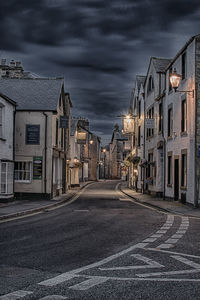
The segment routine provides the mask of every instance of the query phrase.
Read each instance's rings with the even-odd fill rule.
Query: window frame
[[[11,195],[13,194],[14,170],[14,163],[11,161],[1,161],[0,164],[0,194],[3,195]],[[5,192],[2,191],[2,184],[3,186],[2,179],[2,174],[5,173]],[[6,169],[5,172],[2,172],[2,165],[4,164],[6,165]],[[9,165],[11,168],[11,172],[9,172]],[[9,191],[9,188],[11,184],[11,191]],[[11,177],[9,177],[9,174],[11,174]]]
[[[14,165],[14,181],[17,183],[31,183],[33,179],[32,171],[33,169],[33,162],[31,161],[15,161],[15,164],[20,163],[28,163],[30,164],[29,169],[29,171],[25,169],[26,170],[23,170],[17,169],[17,171]],[[30,176],[30,179],[28,180],[15,179],[16,173],[16,171],[21,172],[29,172]]]
[[[172,161],[173,163],[172,156],[172,152],[169,152],[167,156],[167,186],[170,187],[172,186]]]
[[[181,132],[182,134],[187,132],[187,101],[185,97],[181,102]]]
[[[186,189],[187,187],[187,159],[188,161],[187,154],[187,149],[183,149],[185,150],[181,150],[181,183],[180,187],[183,189]]]

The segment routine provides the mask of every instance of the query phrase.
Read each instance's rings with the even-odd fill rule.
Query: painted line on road
[[[54,286],[61,283],[69,280],[76,276],[76,274],[90,269],[98,267],[107,263],[124,255],[138,248],[143,248],[149,244],[147,243],[139,243],[137,244],[132,246],[120,252],[110,256],[97,262],[81,267],[65,273],[63,273],[53,278],[43,281],[37,284],[44,286]]]
[[[107,277],[94,277],[92,278],[91,278],[80,283],[69,287],[70,289],[77,290],[86,290],[100,284],[105,282],[109,280]]]
[[[19,291],[15,291],[11,293],[1,296],[0,295],[0,300],[14,300],[22,298],[27,296],[28,295],[32,294],[34,292],[22,290],[17,290]]]
[[[136,274],[136,276],[144,278],[155,276],[160,276],[177,275],[181,275],[188,274],[199,273],[200,271],[200,269],[189,269],[191,270],[186,270],[174,271],[160,272],[150,273]]]
[[[173,247],[183,236],[185,234],[189,227],[189,218],[187,217],[181,217],[181,223],[177,231],[169,238],[163,243],[158,246],[157,247],[157,248],[162,249],[162,248],[165,249]],[[162,228],[166,227],[165,226],[164,224]]]
[[[132,254],[131,257],[133,257],[147,264],[145,265],[127,266],[121,267],[117,267],[103,268],[99,268],[99,270],[103,271],[107,271],[114,270],[112,271],[119,270],[134,270],[138,269],[155,268],[160,268],[164,267],[164,266],[155,261],[151,259],[146,257],[139,254]]]
[[[60,300],[67,299],[67,297],[59,295],[48,295],[50,296],[45,296],[45,297],[38,299],[41,300]]]
[[[132,246],[120,252],[110,256],[98,262],[93,263],[83,267],[81,267],[65,273],[63,273],[53,278],[48,279],[38,283],[38,285],[47,286],[54,286],[63,282],[68,281],[77,276],[78,273],[94,268],[99,267],[105,264],[122,256],[138,248],[144,248],[149,245],[150,242],[145,242],[145,240],[142,241],[142,242]],[[167,222],[171,221],[173,225],[174,218],[175,217],[171,215],[167,215],[167,219],[166,222]],[[156,240],[155,238],[154,241]]]
[[[148,247],[150,248],[144,248],[144,250],[151,251],[160,252],[169,254],[173,254],[178,255],[194,258],[200,258],[200,256],[193,255],[189,254],[182,253],[166,250],[164,250],[156,248],[152,248]]]

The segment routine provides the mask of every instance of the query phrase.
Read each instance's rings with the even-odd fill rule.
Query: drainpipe
[[[15,108],[13,112],[13,165],[15,161],[15,127],[16,113],[16,105]],[[14,175],[13,177],[13,196],[14,194]],[[13,170],[13,176],[14,174],[14,168]]]
[[[162,105],[162,129],[163,145],[163,200],[165,200],[165,185],[166,181],[165,183],[166,179],[166,141],[164,135],[164,117],[163,117],[164,115],[163,114],[164,110],[163,103],[164,105],[163,101],[163,97],[161,101]]]
[[[44,151],[45,149],[44,154],[44,165],[45,163],[44,170],[44,192],[46,195],[47,185],[47,180],[46,176],[47,174],[46,170],[47,166],[47,120],[48,116],[44,111],[43,114],[45,117],[45,144]]]

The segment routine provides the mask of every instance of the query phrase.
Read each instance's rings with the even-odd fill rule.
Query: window
[[[186,99],[184,99],[183,101],[182,99],[181,106],[181,132],[186,132],[187,130],[187,112]]]
[[[139,101],[138,104],[138,117],[140,120],[141,116],[141,101]]]
[[[141,128],[142,127],[138,126],[138,145],[140,148],[141,144]]]
[[[170,185],[172,184],[172,156],[170,155],[168,155],[168,169],[167,180],[167,184]]]
[[[14,173],[15,177],[15,181],[27,182],[31,182],[32,176],[31,177],[32,162],[15,162],[15,171]]]
[[[172,89],[172,84],[171,86],[170,76],[172,72],[172,67],[170,67],[169,72],[169,93]]]
[[[147,92],[151,92],[154,88],[154,86],[153,77],[151,76],[150,75],[147,88]]]
[[[56,129],[55,142],[56,147],[58,144],[58,120],[56,117]]]
[[[153,121],[154,117],[154,107],[150,108],[147,112],[147,119],[152,119]],[[148,128],[147,129],[147,138],[152,137],[154,134],[154,128],[150,127]]]
[[[4,105],[3,107],[0,103],[0,138],[3,138],[3,119]]]
[[[12,194],[13,192],[13,163],[11,162],[1,162],[1,166],[0,166],[1,171],[0,176],[0,194]]]
[[[172,137],[173,129],[173,111],[171,106],[169,109],[168,107],[168,137]]]
[[[186,150],[184,151],[183,149],[181,156],[181,187],[186,187],[187,185],[187,155]]]
[[[148,164],[147,173],[147,177],[152,177],[153,175],[153,170],[152,166],[153,160],[153,153],[148,153]]]
[[[182,80],[186,78],[186,52],[182,54]]]
[[[163,124],[163,114],[162,107],[162,103],[160,103],[159,106],[159,125],[158,123],[159,127],[158,130],[159,128],[159,132],[163,131],[162,130]]]

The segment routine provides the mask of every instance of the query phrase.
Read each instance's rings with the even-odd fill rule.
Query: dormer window
[[[154,85],[153,78],[154,77],[150,76],[148,82],[147,92],[151,92],[154,88]]]

